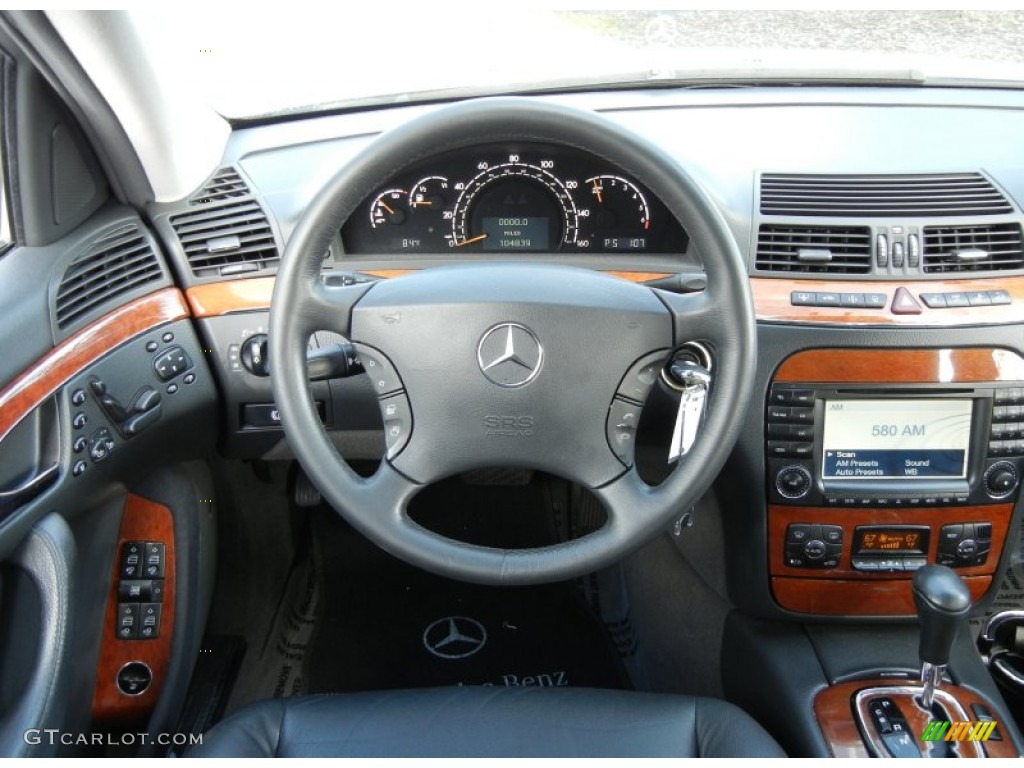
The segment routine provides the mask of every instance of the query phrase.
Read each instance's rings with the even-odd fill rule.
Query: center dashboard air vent
[[[80,320],[84,320],[95,309],[118,297],[126,295],[152,282],[162,279],[164,274],[159,261],[148,239],[135,224],[127,224],[116,228],[96,240],[80,255],[73,259],[64,272],[56,294],[55,309],[57,325],[63,330]]]
[[[756,256],[756,268],[763,271],[832,274],[865,274],[871,271],[871,233],[869,227],[847,226],[814,226],[762,224],[758,232]]]
[[[1003,194],[981,173],[864,175],[763,174],[761,178],[760,212],[765,215],[796,216],[864,217],[919,216],[923,217],[989,215],[1012,213],[1013,208]]]
[[[275,269],[279,263],[280,257],[272,227],[261,205],[235,170],[230,168],[219,170],[189,202],[191,211],[170,216],[170,221],[192,273],[197,277],[233,276]]]
[[[1016,270],[1024,268],[1024,255],[1021,226],[1015,223],[995,223],[982,225],[950,226],[926,226],[923,230],[923,269],[926,274],[991,271]]]

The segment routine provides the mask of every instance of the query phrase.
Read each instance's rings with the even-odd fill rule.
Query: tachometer
[[[619,176],[611,175],[598,175],[585,180],[585,190],[591,194],[591,215],[587,221],[587,231],[584,235],[597,251],[647,250],[649,244],[648,235],[651,224],[650,210],[644,195],[635,184]]]
[[[564,245],[575,244],[577,237],[579,213],[565,183],[541,165],[535,165],[519,161],[517,155],[511,155],[508,162],[492,166],[485,162],[477,163],[479,173],[465,184],[454,206],[452,232],[448,238],[450,246],[488,251],[557,251]]]

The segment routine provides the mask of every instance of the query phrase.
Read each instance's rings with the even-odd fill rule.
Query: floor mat
[[[323,508],[312,513],[314,549],[320,596],[317,624],[306,659],[305,683],[307,692],[329,692],[454,685],[629,687],[627,674],[607,630],[590,609],[574,583],[516,588],[485,587],[443,579],[410,566],[379,550],[341,521],[333,511]],[[462,485],[453,480],[426,501],[443,504],[448,527],[465,532],[484,514],[492,519],[486,530],[514,530],[521,539],[535,544],[540,533],[515,510],[541,507],[545,490],[536,486],[517,488]],[[517,520],[504,524],[495,518],[509,510]],[[550,507],[536,521],[552,519]]]

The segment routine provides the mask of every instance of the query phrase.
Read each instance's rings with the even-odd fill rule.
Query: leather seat
[[[441,757],[785,757],[783,750],[752,718],[733,705],[720,700],[673,695],[590,689],[554,688],[458,687],[299,697],[264,701],[239,711],[210,730],[188,756],[195,757]]]

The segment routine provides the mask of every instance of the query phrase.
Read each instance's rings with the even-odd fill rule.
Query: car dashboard
[[[963,577],[982,613],[996,601],[1019,541],[1019,487],[1024,468],[1024,170],[1018,138],[1024,135],[1024,93],[1009,90],[807,86],[609,92],[541,97],[599,112],[658,148],[668,173],[689,174],[714,204],[745,259],[757,325],[758,352],[752,399],[735,450],[713,487],[725,544],[722,567],[730,601],[740,612],[760,620],[827,625],[906,623],[915,612],[910,577],[924,563],[950,564]],[[58,499],[71,505],[119,477],[142,456],[155,467],[168,457],[195,458],[212,445],[225,458],[247,460],[291,459],[265,364],[275,278],[301,217],[337,170],[372,150],[374,137],[437,107],[423,104],[237,125],[217,170],[186,199],[152,204],[142,214],[110,204],[93,230],[77,233],[56,269],[33,279],[52,298],[46,312],[58,350],[0,390],[0,433],[60,467],[60,479],[0,514],[0,533],[23,530]],[[388,280],[416,271],[472,262],[550,263],[600,271],[635,283],[702,291],[704,261],[687,232],[634,169],[613,164],[584,145],[484,140],[469,147],[442,147],[384,174],[337,229],[324,257],[321,280],[337,286]],[[388,449],[376,393],[366,376],[311,384],[320,418],[343,456],[376,459]],[[113,243],[149,254],[155,270],[120,290],[79,302],[75,270],[84,258],[112,262]],[[309,339],[312,353],[343,340],[326,328]],[[104,638],[111,667],[122,663],[114,636]],[[38,437],[50,421],[62,424],[51,444]],[[154,534],[143,527],[120,538],[144,543]],[[170,650],[150,664],[166,676]]]

